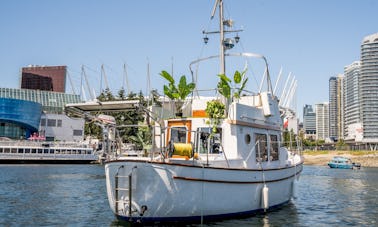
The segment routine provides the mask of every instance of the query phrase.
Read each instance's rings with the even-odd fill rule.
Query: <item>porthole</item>
[[[251,138],[250,134],[246,134],[245,137],[245,142],[246,144],[250,144],[251,140]]]

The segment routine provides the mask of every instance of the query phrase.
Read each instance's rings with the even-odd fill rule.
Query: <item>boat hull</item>
[[[254,170],[248,169],[232,169],[205,167],[177,164],[146,162],[127,160],[129,161],[116,161],[107,163],[105,167],[108,198],[110,206],[118,219],[135,222],[193,222],[208,221],[238,217],[249,216],[257,212],[267,210],[287,203],[292,198],[294,179],[302,171],[302,164],[296,166],[266,170],[258,169]],[[262,204],[263,197],[262,190],[265,184],[269,188],[268,199],[268,206],[264,208]],[[131,203],[129,199],[131,195]]]
[[[328,166],[331,168],[346,169],[353,169],[353,164],[349,164],[337,163],[328,163]]]

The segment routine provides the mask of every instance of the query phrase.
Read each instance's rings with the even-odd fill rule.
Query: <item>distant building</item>
[[[16,139],[25,139],[30,137],[34,132],[38,131],[40,119],[42,111],[42,105],[36,102],[23,100],[19,100],[10,98],[0,98],[0,137],[6,137]]]
[[[57,140],[64,141],[82,141],[84,134],[84,126],[85,120],[81,118],[70,118],[63,114],[50,114],[42,113],[41,117],[39,129],[39,133],[45,137],[49,141]]]
[[[360,112],[359,89],[359,85],[358,81],[360,72],[361,65],[360,61],[356,61],[351,64],[344,67],[344,127],[344,132],[345,130],[344,136],[345,140],[354,140],[358,137],[361,141],[362,133],[362,129]]]
[[[24,100],[36,102],[42,104],[42,110],[47,113],[55,113],[60,114],[64,113],[64,106],[68,103],[76,103],[81,102],[79,95],[68,94],[64,93],[47,91],[35,90],[26,89],[4,88],[0,88],[0,98],[11,98],[20,100]]]
[[[316,139],[319,140],[324,140],[329,139],[329,105],[326,101],[325,103],[315,104],[316,124]]]
[[[76,103],[80,102],[80,95],[75,95],[56,92],[26,89],[0,88],[0,137],[8,137],[14,139],[28,139],[33,133],[37,133],[50,141],[56,140],[65,141],[80,141],[84,139],[84,119],[74,119],[67,117],[64,113],[64,106],[69,103]]]
[[[67,71],[66,66],[30,66],[26,67],[23,67],[22,70],[20,87],[23,89],[43,90],[46,91],[65,92],[66,80],[66,73]]]
[[[377,115],[378,107],[378,33],[377,33],[364,37],[361,46],[361,66],[359,80],[359,93],[361,121],[363,129],[363,141],[371,143],[378,143],[378,113]]]
[[[336,77],[331,77],[329,80],[329,134],[330,138],[334,139],[343,138],[344,136],[344,113],[343,86],[343,78],[344,78],[342,74],[340,74]]]
[[[311,105],[308,105],[306,104],[303,109],[303,129],[305,134],[305,138],[311,138],[315,139],[316,137],[316,116]]]

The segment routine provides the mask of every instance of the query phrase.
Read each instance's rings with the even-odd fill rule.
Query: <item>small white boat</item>
[[[18,140],[8,140],[4,141],[0,141],[0,163],[5,164],[25,163],[38,164],[85,164],[94,162],[98,161],[99,157],[92,148],[85,144],[73,142],[60,143],[36,141]]]
[[[280,114],[278,98],[274,94],[271,89],[229,100],[225,107],[227,115],[213,127],[208,124],[215,119],[210,119],[205,110],[207,103],[213,99],[196,96],[186,100],[182,117],[172,118],[158,118],[159,113],[170,112],[166,107],[158,111],[153,109],[148,112],[150,116],[154,116],[153,138],[155,138],[151,157],[125,157],[109,161],[105,165],[107,192],[110,207],[118,219],[134,222],[150,223],[173,222],[191,222],[198,223],[205,221],[248,216],[261,211],[266,211],[285,204],[289,202],[293,194],[294,181],[299,175],[302,170],[303,158],[298,154],[289,150],[282,146],[282,120]],[[250,53],[234,54],[245,57],[256,57],[262,59],[267,70],[267,63],[264,56]],[[223,13],[223,0],[218,0],[216,5]],[[223,18],[220,18],[222,28],[226,24]],[[267,71],[267,83],[270,83],[269,72]],[[220,54],[221,59],[228,55],[223,53]],[[157,157],[155,152],[161,152]]]

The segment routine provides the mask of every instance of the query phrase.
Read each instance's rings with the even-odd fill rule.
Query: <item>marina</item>
[[[71,1],[56,3],[38,1],[21,6],[12,2],[4,2],[0,8],[4,20],[3,52],[5,65],[2,74],[5,79],[0,92],[0,226],[265,226],[378,226],[378,118],[374,110],[378,100],[372,91],[377,90],[378,33],[373,34],[376,3],[335,2],[331,4],[292,2],[236,2],[221,0],[182,2],[168,1],[93,3]],[[19,80],[17,89],[8,87],[15,78]],[[123,65],[118,70],[113,64]],[[322,84],[328,80],[328,89]]]
[[[117,220],[109,208],[106,193],[106,185],[104,171],[104,167],[100,165],[0,165],[0,200],[2,204],[0,208],[0,226],[129,226]],[[202,226],[357,226],[377,226],[378,211],[375,206],[378,198],[378,168],[362,168],[358,171],[333,170],[326,166],[315,166],[305,165],[299,180],[295,185],[294,196],[285,207],[266,214],[257,214],[249,218],[228,220],[209,223]]]

